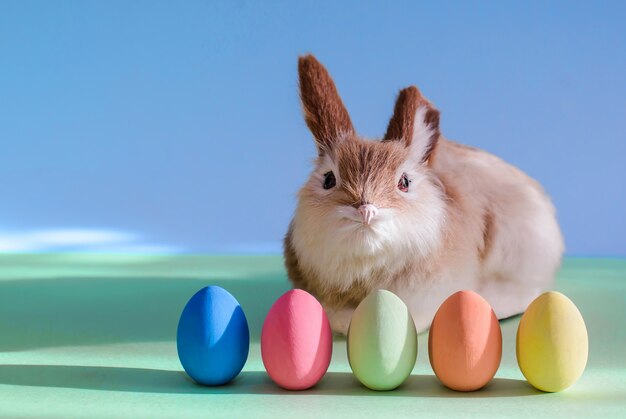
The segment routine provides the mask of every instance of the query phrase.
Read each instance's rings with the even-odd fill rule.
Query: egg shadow
[[[0,384],[18,386],[83,389],[88,390],[146,393],[216,395],[232,394],[237,395],[277,395],[286,396],[309,395],[339,396],[400,397],[462,398],[514,397],[546,394],[534,389],[523,380],[496,378],[482,390],[464,393],[452,391],[441,385],[434,376],[422,375],[411,375],[403,385],[393,391],[374,391],[362,386],[350,372],[328,372],[318,384],[310,389],[302,391],[291,391],[282,389],[273,383],[264,371],[245,371],[226,385],[210,387],[197,384],[181,370],[169,370],[100,366],[38,365],[0,365]]]
[[[471,392],[459,392],[449,389],[440,383],[434,375],[410,375],[403,384],[394,390],[384,391],[378,391],[367,388],[360,383],[352,373],[329,372],[320,382],[317,386],[307,391],[314,394],[335,395],[398,397],[456,398],[483,398],[528,396],[545,394],[529,385],[526,381],[522,380],[503,378],[495,378],[486,386],[479,390]]]

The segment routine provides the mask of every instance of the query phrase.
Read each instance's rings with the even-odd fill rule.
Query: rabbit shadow
[[[35,365],[0,365],[0,384],[19,386],[84,389],[89,390],[173,394],[196,394],[213,395],[236,394],[240,395],[251,394],[292,396],[298,395],[353,396],[451,398],[483,398],[528,396],[546,394],[534,389],[523,380],[496,378],[483,389],[475,392],[455,392],[442,386],[433,375],[411,375],[402,386],[392,391],[373,391],[362,386],[350,372],[328,372],[318,384],[310,389],[302,391],[293,391],[285,390],[275,385],[264,371],[244,371],[230,383],[222,386],[209,387],[198,385],[182,371],[138,368],[99,366]]]

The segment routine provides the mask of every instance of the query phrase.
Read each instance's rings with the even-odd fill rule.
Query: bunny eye
[[[333,188],[336,184],[336,179],[334,173],[330,171],[324,174],[324,179],[323,188],[325,189],[329,189]]]
[[[406,174],[407,173],[403,173],[397,185],[398,189],[403,192],[408,192],[410,182],[411,182]]]

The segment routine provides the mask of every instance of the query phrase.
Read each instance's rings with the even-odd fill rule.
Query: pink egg
[[[269,375],[274,382],[285,389],[294,390],[303,390],[314,386],[323,376],[327,370],[330,363],[332,352],[332,334],[330,324],[326,314],[320,303],[310,294],[302,290],[294,289],[281,296],[272,306],[264,322],[261,338],[261,350],[263,363]]]

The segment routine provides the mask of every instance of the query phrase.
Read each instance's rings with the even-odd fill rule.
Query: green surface
[[[552,394],[537,392],[526,383],[515,362],[515,334],[519,318],[503,321],[503,362],[492,384],[479,392],[457,393],[440,386],[428,363],[426,334],[419,335],[418,359],[412,375],[402,387],[390,392],[377,392],[366,389],[350,374],[344,339],[336,339],[330,370],[317,387],[304,392],[287,392],[276,387],[267,379],[260,357],[259,336],[263,319],[273,301],[288,288],[281,257],[137,256],[73,255],[0,255],[0,418],[35,417],[278,417],[361,416],[373,417],[498,416],[547,416],[624,417],[626,410],[626,260],[566,259],[555,287],[575,301],[586,321],[590,339],[588,367],[579,382],[564,392]],[[193,293],[207,284],[217,284],[229,290],[241,302],[250,323],[252,346],[244,372],[230,385],[216,388],[198,387],[185,376],[176,356],[175,334],[179,313]]]

